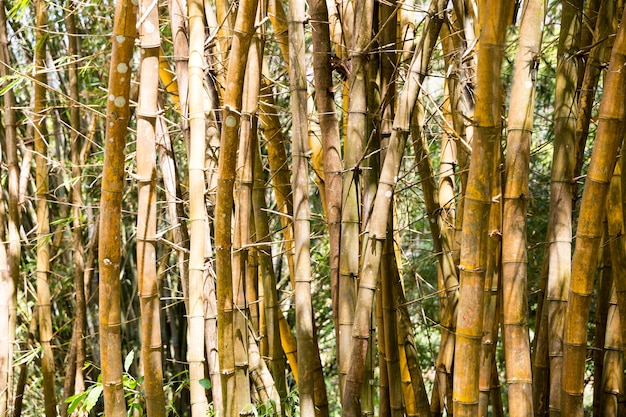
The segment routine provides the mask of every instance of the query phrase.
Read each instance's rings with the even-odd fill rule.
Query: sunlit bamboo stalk
[[[158,113],[159,62],[160,48],[159,19],[158,9],[150,1],[140,0],[141,21],[139,32],[140,50],[141,54],[139,95],[137,113],[137,151],[136,149],[138,190],[137,239],[137,276],[139,283],[139,291],[141,315],[141,356],[143,368],[147,413],[153,417],[165,416],[165,395],[163,389],[163,370],[161,344],[160,296],[156,260],[157,200],[156,177],[156,128]]]
[[[189,217],[190,247],[188,273],[189,284],[188,299],[188,343],[187,358],[189,366],[191,413],[192,417],[198,417],[206,415],[208,411],[208,403],[204,388],[200,382],[205,377],[204,366],[205,354],[204,337],[197,337],[206,333],[203,300],[205,261],[205,240],[208,229],[208,222],[205,204],[205,151],[206,147],[205,128],[205,104],[203,99],[204,73],[204,12],[201,0],[189,0],[187,5],[189,24],[189,57],[188,66],[189,82],[188,113],[190,133],[189,146],[189,163],[188,161],[190,195],[189,200]]]
[[[569,298],[565,319],[565,327],[563,339],[563,372],[562,376],[563,392],[561,400],[561,409],[563,414],[569,416],[583,416],[583,408],[584,370],[586,351],[587,325],[594,274],[602,232],[602,218],[610,181],[623,137],[626,104],[622,98],[626,92],[626,74],[621,70],[626,63],[626,27],[623,13],[622,22],[617,33],[604,85],[605,92],[600,107],[598,129],[583,193],[577,231],[577,240],[572,262],[572,275]]]
[[[394,120],[394,127],[381,173],[378,189],[370,223],[364,237],[364,255],[360,276],[359,291],[356,308],[355,321],[352,332],[354,338],[349,370],[343,393],[344,416],[355,417],[361,415],[358,400],[361,388],[366,353],[370,334],[372,306],[381,259],[383,246],[387,233],[387,220],[390,214],[391,203],[409,128],[411,117],[425,74],[443,19],[442,12],[445,6],[444,1],[434,1],[431,5],[429,17],[426,22],[420,46],[413,58],[404,88],[400,94],[398,108]]]
[[[485,1],[479,1],[479,27],[480,35],[477,46],[478,62],[475,94],[474,135],[464,208],[460,268],[460,285],[457,328],[456,328],[454,377],[453,382],[454,414],[460,417],[477,415],[478,409],[480,354],[480,343],[482,338],[484,306],[482,294],[484,290],[489,256],[488,252],[489,230],[489,211],[493,197],[492,193],[494,166],[499,160],[499,143],[501,134],[500,101],[501,93],[500,80],[500,68],[503,56],[502,47],[513,10],[514,2],[510,1],[501,2],[493,6]]]
[[[521,21],[519,47],[516,57],[508,123],[507,154],[505,164],[505,179],[503,201],[502,274],[503,320],[502,324],[509,395],[509,411],[511,416],[531,416],[533,412],[532,381],[532,373],[530,351],[530,339],[528,325],[527,272],[526,226],[531,140],[533,124],[535,87],[545,13],[546,0],[536,0],[524,4]]]
[[[124,172],[125,148],[128,124],[130,116],[130,96],[131,64],[137,32],[136,28],[137,8],[130,0],[119,0],[116,5],[112,40],[111,67],[109,79],[103,173],[101,191],[98,251],[99,279],[99,309],[101,364],[103,388],[106,415],[113,417],[126,417],[126,406],[123,389],[120,327],[121,323],[120,299],[121,295],[120,283],[121,241],[121,208],[125,177]]]
[[[303,1],[291,1],[289,5],[288,19],[289,25],[289,68],[291,96],[291,113],[293,121],[292,132],[292,146],[294,227],[294,267],[296,323],[296,332],[298,347],[298,360],[300,371],[298,386],[300,398],[300,414],[304,417],[316,417],[314,365],[313,358],[317,355],[314,334],[313,307],[311,297],[310,227],[310,210],[308,196],[307,121],[307,99],[304,26],[305,16],[305,5]]]

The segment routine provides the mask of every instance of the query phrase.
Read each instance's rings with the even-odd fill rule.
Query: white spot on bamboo
[[[128,65],[125,63],[119,63],[117,66],[117,71],[120,73],[126,73],[128,70]]]
[[[533,87],[533,82],[531,80],[527,80],[524,84],[525,88],[530,89]]]
[[[126,99],[123,97],[119,96],[115,98],[114,102],[115,106],[120,107],[124,106],[126,102]]]
[[[391,190],[387,190],[385,193],[385,195],[387,198],[391,198],[393,193],[392,192]]]
[[[110,102],[111,101],[115,100],[115,96],[112,94],[110,94],[108,98],[109,98]]]
[[[123,43],[125,41],[126,37],[122,35],[117,35],[116,37],[116,41],[119,43]]]
[[[225,121],[226,125],[229,127],[234,127],[236,124],[236,120],[234,116],[230,115],[228,115]]]
[[[154,32],[155,28],[153,23],[150,21],[146,21],[144,24],[144,28],[146,32],[150,34]]]

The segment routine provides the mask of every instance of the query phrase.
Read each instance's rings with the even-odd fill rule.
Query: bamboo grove
[[[88,2],[81,0],[0,0],[0,184],[0,416],[235,416],[569,416],[626,416],[625,362],[626,312],[626,168],[620,151],[626,127],[626,13],[622,0],[309,0],[127,0]]]

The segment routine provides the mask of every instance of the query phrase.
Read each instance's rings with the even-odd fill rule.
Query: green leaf
[[[76,408],[84,401],[87,396],[89,392],[90,391],[84,391],[82,392],[67,398],[64,402],[70,403],[67,411],[68,415],[71,415]]]
[[[211,389],[212,386],[210,380],[206,378],[204,378],[199,380],[200,385],[206,389],[207,390]]]
[[[129,406],[128,412],[128,416],[132,416],[137,415],[141,416],[145,414],[143,414],[143,409],[140,403],[138,402],[132,402]],[[135,414],[135,411],[137,411],[137,414]]]
[[[103,390],[103,386],[100,384],[95,384],[90,390],[88,395],[83,404],[83,408],[88,414],[96,404]]]
[[[134,358],[134,350],[130,350],[125,359],[124,364],[124,370],[129,373],[129,369],[133,362]]]
[[[123,374],[123,385],[125,389],[129,390],[133,390],[135,389],[137,385],[137,381],[131,376],[127,374]]]

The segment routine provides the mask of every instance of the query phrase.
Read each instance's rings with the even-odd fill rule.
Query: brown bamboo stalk
[[[542,267],[540,279],[540,290],[538,294],[537,322],[535,328],[535,337],[533,341],[532,361],[533,385],[533,402],[535,415],[540,416],[544,416],[548,414],[549,400],[550,382],[549,371],[550,364],[549,359],[548,315],[547,301],[545,298],[545,291],[540,291],[547,286],[548,250],[544,252],[544,261]],[[540,310],[539,305],[544,305]]]
[[[234,226],[232,257],[233,263],[233,292],[235,312],[234,318],[235,383],[237,391],[231,394],[235,397],[235,409],[240,410],[250,402],[250,389],[247,364],[250,360],[248,353],[248,317],[252,319],[251,311],[246,299],[251,299],[252,295],[247,289],[246,276],[249,266],[249,249],[251,241],[250,230],[254,225],[252,215],[252,196],[254,164],[256,148],[256,131],[257,121],[255,115],[259,97],[261,73],[261,57],[263,50],[262,40],[258,32],[253,37],[247,53],[247,62],[243,84],[241,111],[241,122],[239,138],[239,147],[236,166]],[[257,12],[257,23],[261,18],[261,12],[260,8]],[[264,3],[259,2],[261,9]]]
[[[9,355],[12,351],[10,331],[11,304],[12,298],[12,284],[11,280],[8,256],[8,245],[5,238],[6,232],[7,216],[5,207],[2,203],[0,206],[0,237],[3,241],[0,245],[0,390],[0,415],[8,415],[10,395],[13,383],[11,377],[12,359]]]
[[[563,414],[577,416],[583,414],[582,404],[584,384],[584,369],[586,350],[587,324],[590,300],[593,284],[593,273],[597,260],[602,228],[602,213],[605,208],[605,202],[619,147],[622,143],[626,110],[626,104],[622,99],[626,85],[626,75],[620,70],[626,62],[626,25],[622,24],[618,30],[604,86],[605,94],[601,102],[597,134],[583,194],[577,232],[577,241],[572,263],[572,274],[563,341],[563,393],[561,405]]]
[[[615,33],[617,28],[616,2],[603,0],[594,14],[597,15],[597,25],[589,27],[593,22],[587,13],[584,14],[584,21],[581,38],[589,32],[592,36],[592,42],[581,40],[581,48],[590,47],[588,57],[584,61],[584,74],[580,74],[579,70],[580,96],[578,100],[578,111],[575,138],[576,165],[574,171],[574,178],[580,176],[584,160],[584,151],[586,146],[596,92],[602,69],[608,59],[612,44],[612,37]],[[587,3],[587,9],[594,3],[600,3],[599,0],[594,0]]]
[[[392,274],[397,277],[393,281],[392,291],[394,302],[394,306],[397,313],[397,334],[401,365],[404,362],[410,376],[411,388],[407,393],[413,395],[412,401],[415,406],[415,415],[419,416],[428,417],[432,414],[421,370],[419,364],[413,329],[402,284],[396,262],[392,264]]]
[[[624,214],[622,197],[623,193],[622,186],[622,179],[621,164],[616,164],[610,183],[607,201],[607,210],[606,214],[607,224],[608,241],[611,254],[611,262],[614,275],[614,283],[616,294],[616,299],[621,312],[626,312],[626,285],[621,278],[617,275],[626,268],[626,258],[623,236],[625,228],[624,219]],[[621,325],[621,334],[622,340],[626,340],[626,322]]]
[[[444,231],[448,220],[441,215],[441,206],[439,200],[439,191],[435,181],[434,172],[428,150],[428,144],[421,127],[424,122],[414,115],[414,121],[411,127],[414,140],[413,144],[417,162],[417,168],[423,189],[424,201],[429,222],[434,249],[438,259],[438,276],[440,276],[440,287],[442,303],[440,321],[442,332],[441,346],[436,360],[437,378],[437,391],[440,400],[438,407],[445,406],[446,398],[447,375],[451,376],[454,339],[453,330],[455,326],[454,312],[458,301],[458,276],[452,254],[452,247],[449,234]],[[417,107],[421,114],[421,105]]]
[[[488,257],[485,278],[485,283],[483,297],[484,302],[483,331],[480,350],[479,391],[479,401],[478,405],[479,415],[484,415],[488,414],[489,401],[492,393],[492,366],[495,361],[495,352],[498,339],[498,333],[500,321],[500,313],[502,309],[500,294],[502,285],[501,280],[501,257],[502,245],[501,239],[502,211],[500,162],[494,165],[495,172],[491,175],[493,179],[492,198],[489,217],[489,240],[487,244]],[[499,143],[497,154],[502,155]]]
[[[374,2],[370,0],[354,1],[354,24],[350,47],[351,74],[348,81],[349,95],[348,101],[347,132],[344,142],[344,166],[342,182],[341,235],[340,247],[350,250],[341,250],[339,254],[338,311],[338,321],[337,356],[340,392],[344,389],[346,376],[350,366],[350,353],[352,349],[352,329],[354,321],[354,311],[356,303],[356,279],[359,273],[359,264],[361,220],[359,203],[362,193],[359,185],[362,180],[360,174],[365,143],[368,137],[367,108],[367,58],[373,22]]]
[[[598,267],[599,280],[597,298],[597,310],[595,316],[595,324],[593,362],[593,378],[594,382],[593,401],[593,417],[599,417],[601,414],[601,405],[602,395],[601,382],[603,378],[604,362],[605,353],[604,348],[607,326],[609,303],[612,293],[613,284],[612,279],[612,272],[611,251],[606,244],[606,240],[608,235],[608,227],[605,220],[605,225],[603,226],[605,238],[601,247],[602,253]],[[613,193],[610,189],[609,194]]]
[[[379,279],[375,303],[376,315],[378,354],[378,366],[379,370],[378,385],[378,394],[379,404],[378,408],[379,416],[384,417],[390,417],[392,412],[391,410],[390,397],[390,382],[388,377],[385,344],[385,328],[383,322],[382,299],[381,283]]]
[[[441,341],[435,365],[436,371],[436,376],[431,405],[431,410],[441,412],[445,409],[452,411],[451,392],[447,392],[446,387],[452,383],[452,361],[454,353],[454,332],[456,324],[456,306],[458,302],[458,252],[455,244],[457,208],[455,204],[455,168],[457,164],[457,149],[455,137],[461,137],[463,126],[462,120],[458,120],[459,106],[458,90],[459,86],[459,71],[458,52],[454,45],[453,34],[451,34],[448,25],[442,25],[442,46],[448,74],[452,74],[444,81],[444,91],[447,91],[447,98],[443,104],[443,109],[445,120],[440,159],[439,176],[439,189],[438,198],[440,209],[436,218],[442,243],[442,250],[440,266],[438,273],[438,285],[440,304]],[[435,234],[431,228],[431,233],[435,242]]]
[[[495,359],[492,363],[492,369],[491,376],[492,374],[491,386],[491,401],[492,413],[494,417],[505,417],[504,410],[502,399],[502,396],[498,370]]]
[[[404,88],[400,94],[398,108],[394,120],[394,127],[381,173],[377,194],[373,209],[370,223],[364,237],[364,250],[355,318],[352,334],[354,339],[350,367],[342,396],[343,396],[344,416],[353,417],[360,415],[358,399],[360,394],[366,353],[369,340],[369,333],[372,307],[384,241],[386,237],[387,225],[393,192],[400,166],[413,109],[419,93],[424,74],[442,23],[442,12],[445,6],[444,1],[431,3],[430,12],[419,48],[416,52],[406,79]]]
[[[600,382],[600,386],[596,388],[601,394],[601,408],[600,413],[603,417],[616,416],[620,415],[618,409],[620,391],[624,389],[623,356],[623,348],[619,310],[614,284],[611,289],[611,293],[607,315],[606,332],[603,346],[604,354],[604,368]]]
[[[109,78],[105,148],[100,208],[98,253],[100,276],[99,287],[99,297],[100,343],[103,387],[106,415],[113,417],[126,416],[126,407],[122,384],[120,288],[119,276],[120,270],[121,236],[121,206],[124,183],[124,150],[130,113],[130,62],[133,54],[136,31],[137,7],[128,0],[121,0],[116,3],[112,41],[111,68]]]
[[[238,133],[241,122],[242,96],[246,61],[250,44],[254,31],[254,23],[257,4],[256,0],[245,0],[239,4],[229,58],[229,62],[225,85],[223,119],[218,169],[217,200],[215,210],[215,238],[218,316],[218,350],[220,358],[220,367],[222,374],[222,387],[224,403],[224,415],[228,417],[237,415],[238,411],[234,393],[245,388],[237,386],[236,367],[242,363],[236,363],[236,348],[243,348],[242,343],[248,343],[236,333],[237,326],[234,309],[236,301],[234,292],[231,256],[232,252],[232,237],[233,189],[238,143]]]
[[[529,180],[530,152],[534,110],[534,98],[537,67],[541,46],[543,23],[545,16],[545,0],[525,2],[522,12],[519,47],[516,57],[508,123],[507,154],[505,165],[506,181],[504,187],[504,199],[502,254],[503,333],[505,354],[505,361],[509,398],[509,411],[511,416],[531,416],[533,412],[532,383],[532,375],[528,321],[527,276],[526,222]]]
[[[339,126],[334,99],[331,60],[331,42],[327,8],[324,0],[314,0],[310,2],[313,45],[313,63],[315,91],[315,102],[318,108],[320,128],[322,137],[325,190],[326,194],[326,219],[328,227],[329,241],[329,263],[333,317],[336,324],[338,319],[338,307],[339,260],[341,224],[341,197],[342,193],[341,177],[342,165]],[[336,334],[338,334],[338,326],[336,326]]]
[[[190,247],[188,274],[189,283],[188,322],[188,345],[187,358],[189,366],[191,413],[193,417],[204,416],[208,411],[208,404],[205,392],[199,381],[204,378],[204,337],[197,337],[206,333],[203,300],[205,261],[205,241],[208,230],[208,221],[205,206],[205,151],[206,147],[205,128],[205,107],[203,101],[204,69],[204,14],[203,5],[200,0],[189,0],[187,6],[189,19],[189,59],[188,63],[189,85],[189,125],[190,129],[189,152],[189,188],[191,192],[189,197]]]
[[[511,19],[514,2],[502,2],[493,6],[482,1],[479,3],[480,35],[477,48],[478,52],[477,80],[475,93],[476,107],[474,118],[474,135],[467,189],[465,193],[460,270],[460,291],[455,349],[454,396],[454,414],[461,417],[474,415],[478,412],[479,370],[479,356],[483,325],[484,304],[482,298],[487,269],[488,255],[489,210],[492,199],[492,182],[490,178],[494,170],[494,165],[498,160],[498,145],[501,133],[500,104],[500,67],[502,60],[502,50],[507,26]]]
[[[174,0],[169,2],[168,1],[169,9],[170,25],[172,29],[172,35],[175,71],[178,88],[178,94],[180,105],[181,115],[188,115],[188,95],[189,75],[188,70],[189,48],[187,33],[187,5],[185,0]],[[189,135],[189,121],[187,117],[183,117],[181,121],[181,126],[183,135],[188,145]]]
[[[601,3],[606,2],[603,0],[590,0],[586,2],[582,17],[580,40],[580,45],[581,51],[584,55],[579,69],[577,80],[577,90],[582,91],[582,87],[584,75],[590,62],[590,51],[593,46],[594,33],[597,26],[597,21],[600,11]]]
[[[85,267],[83,237],[83,217],[81,212],[84,204],[81,189],[81,181],[75,181],[72,185],[71,189],[73,241],[74,245],[74,282],[76,298],[75,315],[72,333],[72,341],[69,361],[64,384],[64,397],[67,398],[75,393],[84,391],[85,387],[83,368],[85,360],[85,343],[84,336],[86,325],[86,304],[84,286],[84,271]],[[81,178],[85,155],[81,151],[84,145],[81,135],[81,120],[79,102],[79,85],[77,60],[79,55],[79,46],[76,34],[75,12],[68,12],[65,19],[68,36],[68,52],[72,59],[68,64],[69,94],[72,101],[70,108],[70,133],[72,178]],[[65,417],[68,404],[64,402],[61,408],[61,414]]]
[[[39,334],[43,352],[41,365],[43,377],[42,387],[44,392],[45,412],[47,417],[56,417],[55,371],[52,344],[53,337],[49,281],[50,265],[50,235],[48,196],[48,181],[49,171],[48,164],[46,104],[46,87],[47,82],[46,67],[46,59],[48,16],[46,1],[41,0],[36,2],[35,82],[33,87],[34,103],[33,113],[35,164],[36,162],[36,193],[37,227],[37,300]]]
[[[408,384],[405,384],[404,373],[401,374],[398,332],[396,322],[396,311],[393,294],[394,280],[400,280],[399,276],[394,269],[395,261],[393,247],[393,240],[389,239],[385,244],[383,256],[381,261],[380,282],[382,321],[379,326],[379,337],[383,337],[385,365],[388,382],[389,400],[391,416],[403,416],[406,408],[407,415],[415,415],[415,402],[410,377],[408,379]],[[391,231],[393,227],[389,221]],[[408,372],[408,368],[404,368]]]
[[[277,209],[281,214],[280,219],[285,250],[292,288],[294,286],[293,233],[293,211],[292,190],[290,182],[290,175],[281,123],[274,109],[275,105],[274,93],[270,83],[265,82],[261,91],[261,95],[264,99],[260,103],[259,114],[267,144],[267,149],[271,181],[275,196]]]
[[[137,232],[137,258],[141,320],[141,357],[143,368],[147,412],[152,416],[165,416],[165,397],[163,389],[163,370],[161,346],[160,305],[156,259],[157,200],[156,177],[156,127],[158,111],[159,62],[160,48],[159,19],[158,8],[149,1],[141,0],[140,5],[141,15],[139,31],[140,50],[141,54],[139,95],[137,113],[137,148],[136,152],[137,166],[138,197]]]
[[[287,19],[282,1],[277,0],[268,0],[268,15],[274,29],[274,36],[283,56],[283,58],[288,70],[289,66],[289,33]]]
[[[16,383],[14,400],[12,414],[6,414],[7,416],[11,415],[14,417],[21,417],[22,413],[24,396],[26,389],[26,385],[29,368],[29,362],[25,362],[20,365],[19,375]],[[28,331],[26,341],[26,345],[28,349],[34,349],[36,328],[37,330],[38,314],[36,308],[32,313],[31,319],[28,327]]]
[[[253,190],[252,198],[256,236],[256,242],[266,244],[260,247],[258,252],[259,262],[259,274],[263,291],[263,304],[266,320],[265,337],[268,346],[267,359],[280,399],[285,398],[287,394],[285,372],[285,358],[281,341],[281,334],[279,324],[279,319],[283,313],[279,310],[276,277],[273,269],[270,233],[265,198],[265,183],[263,179],[263,169],[260,154],[260,149],[256,150],[254,173],[255,186]]]
[[[561,400],[561,381],[563,354],[562,340],[564,317],[571,274],[572,206],[575,159],[574,147],[577,109],[575,87],[578,68],[578,61],[569,57],[578,51],[582,5],[582,1],[563,1],[561,30],[559,37],[555,105],[555,136],[550,195],[550,210],[548,228],[549,260],[546,296],[548,313],[548,350],[550,365],[550,388],[549,401],[550,415],[560,416]]]
[[[290,1],[288,17],[289,27],[289,76],[290,80],[292,117],[293,121],[292,134],[293,187],[295,270],[295,286],[296,332],[298,347],[298,361],[300,368],[300,376],[298,385],[300,401],[300,414],[304,417],[312,417],[316,416],[314,392],[315,383],[311,361],[315,354],[314,337],[313,310],[311,296],[310,227],[310,210],[308,198],[308,186],[307,135],[308,128],[307,117],[307,97],[304,30],[305,6],[304,1]]]
[[[2,314],[3,326],[6,319],[6,332],[2,336],[6,336],[6,344],[2,344],[0,348],[0,403],[0,415],[6,415],[13,401],[13,348],[15,336],[17,305],[17,293],[16,289],[19,276],[21,245],[19,231],[20,223],[18,203],[19,199],[19,169],[17,153],[17,141],[15,99],[13,89],[8,89],[3,96],[4,104],[4,117],[6,164],[8,169],[7,230],[8,249],[7,253],[8,275],[3,277],[4,288],[3,293],[7,298],[7,310]],[[0,77],[6,77],[10,72],[10,56],[8,46],[6,13],[4,0],[0,0]]]
[[[281,398],[279,394],[273,378],[265,362],[261,356],[257,342],[252,331],[248,332],[248,339],[249,345],[248,349],[250,361],[249,367],[252,384],[261,399],[260,405],[265,408],[266,412],[271,415],[280,416],[284,414],[283,408],[281,402]]]

